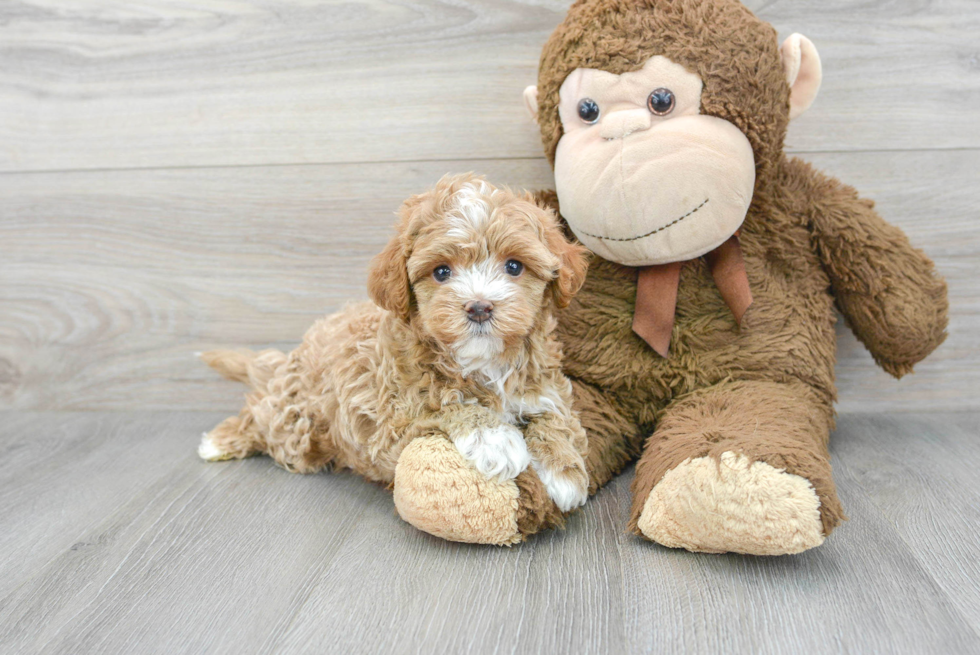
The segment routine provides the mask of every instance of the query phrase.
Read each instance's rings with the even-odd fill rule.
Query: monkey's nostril
[[[480,323],[484,322],[490,318],[493,308],[493,304],[489,302],[480,300],[482,301],[470,301],[465,304],[464,308],[468,315],[468,319],[475,322]]]

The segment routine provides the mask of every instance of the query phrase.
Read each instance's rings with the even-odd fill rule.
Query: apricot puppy
[[[471,175],[445,176],[431,191],[408,199],[401,209],[396,235],[372,264],[368,289],[373,302],[353,305],[314,324],[294,352],[211,351],[201,357],[226,377],[252,386],[243,410],[204,435],[198,454],[209,461],[266,453],[288,470],[307,473],[329,466],[350,468],[371,480],[392,484],[399,454],[416,437],[444,436],[485,476],[511,480],[531,464],[558,508],[564,513],[583,504],[587,498],[586,435],[570,408],[572,390],[561,370],[561,348],[554,336],[553,308],[566,306],[583,282],[587,267],[586,250],[566,240],[554,213],[535,204],[530,195],[517,195]]]

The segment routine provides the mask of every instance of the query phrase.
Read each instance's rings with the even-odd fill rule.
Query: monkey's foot
[[[778,555],[799,553],[819,545],[824,541],[820,512],[820,500],[809,480],[729,451],[722,454],[720,461],[707,457],[686,460],[665,474],[662,480],[656,484],[646,500],[637,525],[644,536],[667,547],[714,553],[731,552],[756,555]]]
[[[487,478],[462,456],[453,443],[443,437],[428,437],[413,440],[401,454],[395,471],[394,498],[399,515],[418,529],[451,541],[497,545],[514,545],[533,533],[564,523],[562,515],[548,496],[544,486],[530,467],[513,480],[501,481],[496,478]]]

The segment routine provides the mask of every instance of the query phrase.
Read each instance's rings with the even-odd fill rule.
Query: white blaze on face
[[[448,217],[450,228],[447,234],[459,238],[466,238],[474,232],[482,232],[491,218],[491,207],[485,198],[492,198],[501,192],[497,189],[492,189],[484,180],[475,180],[464,185],[454,195],[455,212]]]
[[[503,262],[499,262],[494,259],[485,259],[471,266],[455,270],[452,276],[445,284],[459,297],[467,300],[480,300],[496,303],[510,299],[518,290],[514,280],[504,272]]]
[[[561,212],[580,241],[601,257],[629,266],[641,266],[688,260],[706,254],[723,243],[741,226],[753,197],[756,167],[751,144],[739,129],[723,119],[700,115],[702,83],[699,77],[663,56],[655,56],[639,71],[618,75],[591,69],[579,69],[570,74],[561,87],[559,112],[565,132],[556,149],[555,177]],[[652,91],[667,88],[674,102],[669,112],[659,116],[647,106]],[[598,120],[587,124],[579,115],[579,103],[587,97],[599,106]]]
[[[465,376],[479,370],[487,380],[502,380],[506,378],[505,372],[499,369],[499,360],[504,350],[504,339],[496,333],[493,318],[482,323],[471,322],[467,319],[465,305],[471,301],[486,301],[497,307],[521,291],[512,278],[505,273],[503,263],[492,253],[485,253],[484,258],[468,266],[452,266],[452,274],[442,285],[441,294],[449,294],[450,301],[459,313],[456,331],[458,338],[454,340],[452,348],[455,357]],[[454,194],[446,218],[448,227],[447,234],[460,242],[476,244],[493,219],[493,199],[501,191],[478,179],[463,184]]]
[[[518,285],[503,271],[503,263],[491,258],[482,260],[471,266],[454,270],[452,276],[445,284],[460,303],[460,311],[464,312],[463,305],[472,300],[489,302],[495,305],[506,302],[519,292]],[[492,320],[481,324],[471,323],[468,336],[458,341],[454,347],[455,357],[466,375],[479,370],[491,377],[499,377],[502,373],[494,371],[497,362],[504,349],[503,340],[494,334]]]

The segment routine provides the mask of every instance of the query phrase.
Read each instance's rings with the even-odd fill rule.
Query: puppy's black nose
[[[464,308],[468,315],[468,319],[477,323],[482,323],[490,319],[493,308],[493,304],[489,302],[480,300],[481,301],[470,301],[465,304]]]

